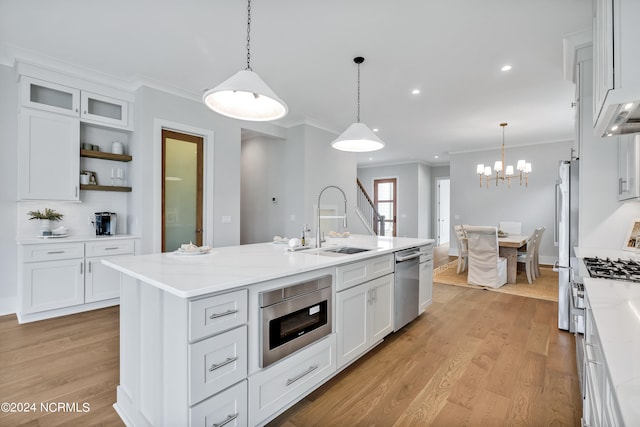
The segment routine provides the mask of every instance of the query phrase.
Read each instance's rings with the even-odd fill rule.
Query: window
[[[397,185],[396,178],[390,178],[388,179],[382,179],[374,180],[374,203],[380,215],[384,216],[384,236],[397,236],[396,217],[396,193],[397,195],[396,187]],[[375,229],[376,233],[378,232],[376,223]]]

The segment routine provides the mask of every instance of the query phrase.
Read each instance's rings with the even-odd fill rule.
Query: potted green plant
[[[40,210],[30,211],[27,213],[30,217],[29,220],[33,220],[35,219],[39,220],[40,228],[42,235],[50,235],[51,231],[51,221],[60,221],[64,215],[52,209],[46,208],[41,212]]]

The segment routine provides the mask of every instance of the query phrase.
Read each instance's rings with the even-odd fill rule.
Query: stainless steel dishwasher
[[[396,252],[395,257],[395,272],[394,295],[395,300],[394,305],[394,332],[400,329],[418,316],[419,308],[419,259],[421,254],[419,248],[413,248]]]

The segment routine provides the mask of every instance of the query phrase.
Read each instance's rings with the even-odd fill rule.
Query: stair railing
[[[359,209],[361,218],[362,218],[372,234],[384,236],[385,230],[384,223],[385,217],[379,213],[364,187],[358,178],[356,178],[357,184],[357,208]]]

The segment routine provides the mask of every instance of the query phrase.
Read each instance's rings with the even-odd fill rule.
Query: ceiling
[[[361,121],[378,132],[386,147],[379,151],[357,155],[360,165],[420,161],[431,164],[448,163],[448,153],[495,148],[501,144],[500,122],[509,122],[506,132],[507,146],[573,140],[574,128],[574,85],[563,79],[563,36],[591,28],[591,0],[435,0],[252,0],[251,66],[289,106],[289,116],[277,122],[287,127],[305,121],[339,134],[356,120],[357,67],[352,60],[356,56],[366,57],[361,67]],[[0,0],[0,62],[10,63],[15,55],[41,56],[106,75],[134,85],[142,83],[165,88],[199,99],[202,93],[246,66],[246,0],[69,0],[61,1],[39,0],[20,1]],[[507,63],[513,67],[508,73],[500,70]],[[413,88],[422,92],[412,95]]]

